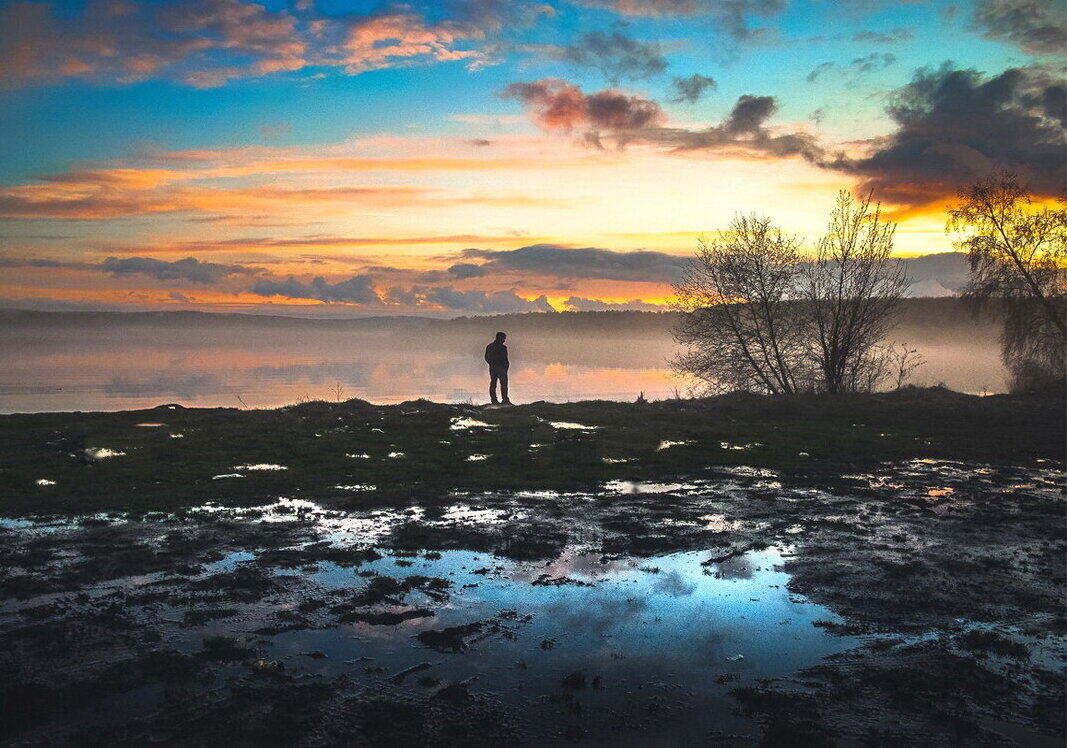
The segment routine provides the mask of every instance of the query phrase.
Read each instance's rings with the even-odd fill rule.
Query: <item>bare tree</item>
[[[684,313],[675,333],[676,340],[689,349],[674,361],[675,368],[698,378],[713,389],[757,391],[772,394],[796,392],[804,383],[805,355],[804,322],[795,303],[791,309],[788,301],[796,292],[799,265],[798,241],[781,233],[766,217],[737,215],[727,231],[714,239],[700,238],[697,257],[690,264],[683,279],[675,285],[675,307]]]
[[[1067,209],[1037,208],[1016,174],[1009,171],[999,171],[975,183],[959,195],[960,202],[949,213],[947,230],[955,230],[963,236],[957,245],[967,251],[972,274],[963,296],[978,304],[990,304],[1003,319],[1002,357],[1012,376],[1014,390],[1062,382],[1065,377],[1065,350],[1067,338]]]
[[[895,390],[901,390],[911,377],[914,372],[926,364],[925,357],[915,348],[910,347],[904,343],[896,342],[883,347],[887,372],[887,376],[892,383]]]
[[[885,350],[878,346],[892,326],[904,292],[909,284],[903,265],[891,259],[895,226],[882,218],[879,205],[871,206],[871,194],[859,200],[842,190],[833,210],[826,235],[818,242],[815,258],[804,266],[802,285],[810,316],[812,352],[818,370],[820,387],[830,392],[871,390],[886,370]]]

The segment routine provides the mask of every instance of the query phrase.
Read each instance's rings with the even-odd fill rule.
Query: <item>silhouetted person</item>
[[[508,395],[508,371],[509,365],[507,348],[504,344],[507,334],[497,331],[495,340],[486,347],[484,358],[489,367],[490,379],[489,395],[493,404],[498,403],[496,389],[499,381],[502,404],[511,404]]]

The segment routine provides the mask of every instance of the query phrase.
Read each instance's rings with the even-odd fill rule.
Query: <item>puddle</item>
[[[739,529],[741,525],[740,521],[732,520],[721,514],[709,514],[700,516],[697,519],[702,522],[705,528],[717,533],[730,532]]]
[[[577,430],[590,431],[598,429],[600,426],[590,426],[572,422],[554,421],[549,423],[549,425],[558,430]]]
[[[690,440],[688,441],[676,441],[664,440],[659,443],[655,451],[662,451],[671,447],[692,445],[694,442]]]
[[[109,448],[92,448],[86,448],[83,453],[89,458],[95,460],[99,460],[122,456],[126,456],[126,452],[122,451],[113,450]]]
[[[642,481],[613,480],[604,484],[604,490],[609,493],[626,494],[666,493],[683,489],[686,485],[679,483],[666,483]]]
[[[724,441],[719,443],[720,449],[731,451],[747,451],[764,445],[756,442],[736,444],[730,442]]]
[[[484,454],[470,454],[466,459],[467,462],[475,462],[484,461],[488,459],[488,455]]]
[[[491,429],[496,428],[496,425],[468,417],[453,417],[450,421],[450,429],[454,431],[460,431],[475,428]]]
[[[523,710],[530,725],[550,727],[558,721],[559,696],[580,691],[585,728],[601,735],[612,734],[612,711],[621,707],[644,711],[665,698],[667,709],[683,708],[670,716],[672,737],[743,723],[732,712],[728,690],[763,679],[786,676],[827,656],[856,646],[860,639],[830,635],[812,623],[836,619],[832,612],[787,591],[788,575],[779,570],[783,559],[780,549],[773,548],[705,566],[706,552],[685,552],[637,560],[614,559],[568,551],[547,565],[522,564],[471,551],[447,551],[400,568],[390,555],[359,566],[359,573],[385,575],[397,580],[428,578],[448,581],[447,604],[418,590],[406,595],[394,626],[364,621],[327,629],[285,632],[273,637],[264,656],[321,676],[362,675],[366,668],[416,691],[418,679],[404,675],[417,672],[445,684],[472,680],[471,690]],[[334,591],[363,585],[352,569],[322,563],[322,570],[311,575],[314,582]],[[309,651],[326,655],[312,659],[300,655]]]
[[[258,471],[281,471],[288,470],[288,467],[282,465],[269,463],[259,463],[255,464],[251,464],[234,466],[233,470]]]
[[[525,743],[560,745],[566,730],[580,727],[589,745],[714,744],[715,734],[756,736],[760,728],[739,714],[730,691],[777,678],[774,689],[805,690],[795,674],[836,653],[875,643],[891,655],[905,658],[924,641],[1014,679],[1028,667],[1063,672],[1062,636],[1050,630],[1048,604],[994,625],[972,622],[1003,599],[992,594],[964,618],[929,617],[891,637],[857,637],[852,609],[876,619],[912,586],[921,600],[906,618],[917,621],[927,607],[945,609],[968,596],[935,585],[914,558],[957,561],[972,581],[988,567],[984,559],[1003,545],[999,535],[960,546],[960,532],[976,533],[989,524],[977,513],[972,524],[938,521],[927,509],[973,503],[978,490],[1000,517],[1010,505],[1063,494],[1057,470],[918,461],[873,467],[869,474],[842,477],[846,491],[798,485],[763,467],[716,467],[700,478],[665,482],[614,479],[593,492],[447,490],[425,505],[373,505],[372,484],[336,482],[335,491],[353,492],[336,505],[289,497],[250,507],[208,504],[166,512],[0,520],[11,561],[11,596],[0,607],[0,634],[41,622],[68,628],[81,619],[123,624],[56,662],[48,678],[92,683],[97,662],[118,662],[149,640],[190,655],[209,683],[247,682],[264,686],[284,677],[295,690],[310,682],[327,684],[340,705],[355,694],[390,694],[433,713],[452,688],[469,690],[468,705],[490,703],[519,718]],[[176,708],[163,696],[131,707],[120,693],[97,712],[131,721]],[[203,657],[207,637],[229,637],[251,654],[231,662]],[[22,569],[59,584],[32,598],[20,597]],[[880,594],[859,600],[847,579],[871,579]],[[231,697],[214,687],[195,685],[195,696],[218,705]],[[1029,566],[997,558],[991,568],[1020,577]],[[863,565],[870,549],[881,546],[883,563]],[[847,622],[803,592],[852,616]],[[125,560],[99,562],[102,547]]]

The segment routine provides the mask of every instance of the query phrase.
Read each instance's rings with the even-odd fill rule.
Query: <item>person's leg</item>
[[[506,404],[510,404],[508,389],[508,374],[507,370],[503,370],[499,375],[501,395],[502,402]]]
[[[489,392],[491,403],[495,404],[498,402],[496,393],[498,377],[497,372],[490,368],[490,381]],[[505,391],[505,400],[506,398],[506,388]]]

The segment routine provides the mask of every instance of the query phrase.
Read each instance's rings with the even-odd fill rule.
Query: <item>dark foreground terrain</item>
[[[977,398],[935,389],[839,398],[769,399],[738,397],[647,403],[534,404],[499,410],[416,401],[396,406],[314,402],[274,411],[165,408],[139,412],[0,416],[0,660],[0,742],[13,745],[700,745],[993,745],[1062,746],[1065,732],[1064,399],[1005,396]]]

